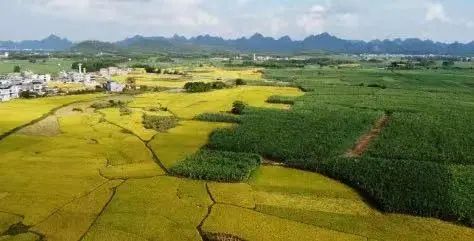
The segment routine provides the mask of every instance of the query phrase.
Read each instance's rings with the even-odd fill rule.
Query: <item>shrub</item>
[[[222,113],[204,113],[199,115],[194,118],[195,120],[211,122],[215,122],[234,123],[240,123],[240,116],[233,115]]]
[[[147,111],[153,112],[168,111],[168,108],[166,107],[148,107],[144,109]]]
[[[169,129],[176,127],[178,123],[178,119],[174,117],[170,116],[157,116],[144,114],[143,116],[143,120],[142,122],[145,128],[149,129],[153,129],[159,132],[164,132],[168,130]]]
[[[72,111],[77,112],[83,112],[83,109],[76,107],[75,106],[72,110]]]
[[[237,114],[238,115],[242,114],[245,108],[246,108],[246,104],[244,102],[240,101],[235,101],[233,104],[233,106],[231,111],[233,114]]]
[[[184,88],[187,92],[191,93],[206,92],[212,90],[212,85],[211,83],[197,82],[189,82],[185,84]]]
[[[203,150],[187,158],[179,163],[170,170],[173,174],[201,180],[209,180],[223,182],[237,182],[246,180],[250,176],[251,172],[259,166],[260,162],[260,158],[258,155],[243,153],[226,152]]]
[[[120,110],[120,114],[121,116],[130,115],[132,114],[132,110],[129,108],[125,106],[121,106],[119,112]]]
[[[220,81],[215,81],[217,82],[212,82],[212,89],[222,89],[227,88],[227,86],[224,82]]]
[[[387,87],[385,85],[381,84],[368,84],[367,87],[376,88],[386,89]]]
[[[270,96],[267,100],[266,102],[269,103],[279,104],[294,105],[295,101],[294,102],[294,97],[276,96]]]
[[[246,85],[247,83],[242,79],[239,78],[235,80],[235,84],[238,86],[242,85]]]
[[[95,109],[103,109],[107,108],[122,107],[126,106],[127,104],[126,102],[119,100],[110,100],[108,101],[103,101],[97,102],[92,104],[91,107]]]

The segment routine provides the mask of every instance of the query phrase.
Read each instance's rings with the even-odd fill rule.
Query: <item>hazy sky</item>
[[[0,0],[0,40],[42,39],[51,33],[77,41],[89,39],[108,40],[117,40],[138,34],[148,36],[170,36],[176,33],[187,37],[203,34],[217,35],[229,38],[252,35],[255,31],[268,36],[279,37],[287,34],[294,39],[301,39],[309,35],[327,32],[345,38],[367,40],[376,39],[418,37],[423,39],[428,38],[439,41],[454,41],[469,42],[474,40],[474,0],[287,0]]]

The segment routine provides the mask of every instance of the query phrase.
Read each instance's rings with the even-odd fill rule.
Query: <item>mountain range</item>
[[[0,41],[0,50],[23,50],[72,51],[97,53],[98,52],[120,52],[124,51],[145,52],[185,52],[208,51],[223,51],[257,53],[267,53],[282,54],[323,51],[328,52],[357,54],[361,53],[388,54],[427,54],[450,55],[474,55],[474,41],[469,43],[445,43],[428,40],[421,40],[416,38],[402,39],[365,41],[355,40],[345,40],[326,33],[309,36],[303,40],[292,40],[288,35],[277,39],[257,33],[248,38],[228,39],[207,35],[188,38],[177,35],[170,37],[145,37],[139,35],[116,42],[86,41],[75,43],[67,39],[52,35],[42,40],[31,40],[18,42],[8,41]]]

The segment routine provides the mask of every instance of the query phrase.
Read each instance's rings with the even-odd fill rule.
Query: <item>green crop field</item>
[[[165,87],[173,90],[113,95],[100,94],[42,98],[29,100],[21,99],[0,104],[0,240],[56,241],[209,240],[267,240],[271,241],[304,240],[389,240],[412,241],[474,240],[474,155],[474,73],[470,69],[391,71],[358,64],[335,67],[275,68],[271,69],[179,66],[174,63],[173,68],[185,72],[185,76],[136,73],[115,78],[123,83],[132,76],[140,86]],[[219,79],[228,83],[240,79],[252,84],[199,93],[188,93],[178,90],[188,82],[212,82]],[[242,101],[246,107],[237,115],[231,110],[235,101]],[[0,71],[10,68],[2,61]]]
[[[36,63],[32,63],[27,60],[0,60],[0,74],[6,74],[14,72],[14,66],[20,66],[22,71],[30,71],[39,74],[51,74],[55,75],[61,71],[70,71],[72,66],[73,60],[65,59],[45,59],[44,63],[41,59],[36,61]]]

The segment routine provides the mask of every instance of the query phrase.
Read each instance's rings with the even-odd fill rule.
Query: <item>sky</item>
[[[470,0],[0,0],[0,40],[14,40],[41,39],[53,33],[74,41],[91,40],[115,41],[136,35],[151,36],[171,36],[176,34],[188,37],[207,34],[230,38],[247,37],[257,33],[276,38],[287,35],[294,39],[299,40],[313,34],[328,32],[341,38],[359,40],[406,38],[414,37],[445,42],[470,42],[474,40],[474,1]]]

